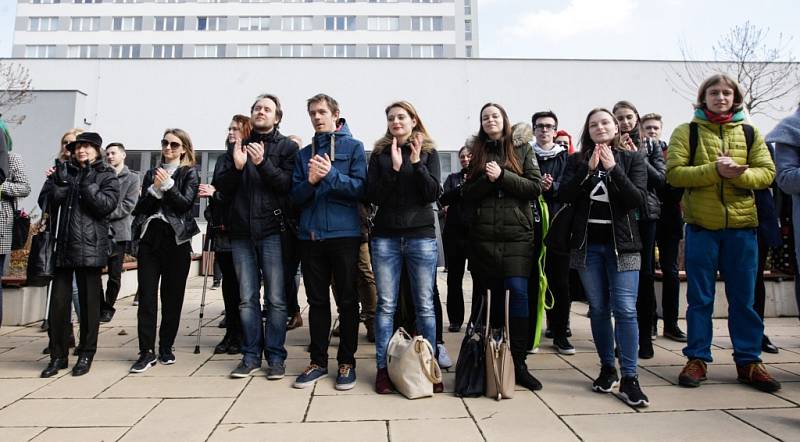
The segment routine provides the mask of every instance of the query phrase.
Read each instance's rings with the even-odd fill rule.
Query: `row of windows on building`
[[[148,57],[153,58],[184,58],[184,45],[174,44],[154,44],[149,54],[143,53],[141,44],[116,44],[102,47],[98,45],[67,45],[66,58],[118,58],[123,59]],[[233,56],[233,54],[226,54],[226,45],[193,45],[189,56],[197,58],[207,58]],[[370,58],[395,58],[400,56],[400,45],[392,44],[369,44],[366,55]],[[411,45],[410,57],[415,58],[444,58],[444,45]],[[322,57],[357,57],[356,45],[348,44],[339,44],[335,45],[322,45]],[[265,57],[270,55],[269,45],[254,44],[236,45],[235,57]],[[312,57],[312,45],[298,44],[280,45],[279,52],[280,57]],[[56,58],[56,45],[27,45],[25,49],[25,58]],[[469,45],[465,57],[472,57],[472,51]]]
[[[198,3],[224,3],[228,2],[251,3],[269,3],[273,2],[292,3],[313,3],[317,2],[324,3],[356,3],[356,0],[194,0]],[[144,3],[144,0],[67,0],[62,2],[61,0],[30,0],[34,4],[58,4],[63,3],[86,4],[113,3],[125,4],[138,3]],[[453,2],[453,0],[407,0],[411,3],[442,3]],[[184,3],[189,2],[186,0],[150,0],[156,3]],[[368,0],[368,3],[399,3],[399,0]],[[471,3],[469,0],[465,2],[465,14],[471,14]]]
[[[238,18],[238,26],[233,30],[246,31],[266,31],[270,30],[293,31],[304,31],[313,30],[312,16],[247,16]],[[410,25],[406,30],[419,31],[444,31],[444,18],[440,16],[411,16]],[[366,22],[366,31],[399,31],[401,21],[399,16],[368,16]],[[327,31],[348,31],[357,29],[356,16],[325,16],[323,29]],[[181,16],[155,16],[152,31],[185,31],[186,18]],[[69,17],[69,31],[80,32],[99,31],[101,27],[101,17],[96,16]],[[220,31],[228,29],[226,16],[198,16],[193,31]],[[60,17],[29,17],[27,30],[33,32],[60,31]],[[143,31],[143,17],[123,16],[112,18],[110,31]],[[472,27],[472,20],[465,20],[466,40],[471,41]]]

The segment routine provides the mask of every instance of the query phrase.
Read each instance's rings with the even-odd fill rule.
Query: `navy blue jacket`
[[[335,133],[316,133],[311,144],[300,150],[296,158],[292,178],[291,202],[300,212],[297,237],[301,240],[321,240],[335,238],[361,237],[361,220],[359,214],[359,201],[364,197],[367,172],[367,165],[363,143],[353,138],[345,121]],[[331,156],[332,166],[328,174],[314,186],[308,182],[308,163],[313,155],[326,155]]]

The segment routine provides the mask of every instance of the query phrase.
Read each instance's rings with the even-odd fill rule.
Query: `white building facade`
[[[16,58],[193,58],[282,57],[436,58],[469,58],[478,57],[477,0],[18,0],[12,55]]]

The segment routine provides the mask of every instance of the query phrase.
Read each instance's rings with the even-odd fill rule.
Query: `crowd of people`
[[[570,316],[572,298],[586,298],[592,333],[601,368],[591,390],[609,394],[619,385],[619,395],[632,407],[650,405],[637,377],[637,360],[652,358],[658,318],[655,291],[656,261],[662,272],[661,313],[664,337],[685,343],[687,363],[679,375],[679,385],[697,388],[708,376],[717,271],[721,273],[729,306],[728,323],[739,381],[769,393],[781,387],[761,362],[761,351],[778,352],[764,332],[764,267],[769,248],[781,244],[773,192],[792,194],[795,224],[800,220],[800,113],[786,119],[765,139],[747,120],[742,89],[731,77],[721,74],[708,78],[699,88],[692,121],[678,126],[666,143],[662,138],[663,119],[656,113],[641,115],[631,101],[589,111],[576,146],[552,110],[534,112],[530,122],[513,125],[502,105],[488,102],[480,109],[478,130],[458,152],[461,169],[442,180],[436,145],[413,104],[401,100],[385,108],[386,130],[367,157],[363,143],[353,136],[335,98],[321,93],[307,99],[307,111],[314,133],[308,146],[278,130],[284,114],[278,96],[263,93],[254,100],[249,116],[235,115],[229,125],[225,153],[218,158],[210,182],[201,184],[190,134],[180,129],[164,130],[160,162],[140,179],[124,165],[125,147],[116,141],[104,147],[100,134],[73,130],[64,135],[56,164],[47,171],[38,205],[57,222],[56,268],[50,305],[49,363],[40,376],[49,378],[68,366],[69,347],[75,346],[71,316],[73,307],[80,323],[73,376],[89,372],[96,351],[99,323],[113,320],[124,253],[138,257],[138,359],[129,370],[139,374],[158,364],[176,364],[174,351],[192,253],[191,238],[201,232],[191,212],[197,198],[207,198],[208,239],[219,268],[227,332],[213,352],[242,355],[229,376],[244,379],[260,371],[266,358],[266,379],[275,380],[285,377],[286,332],[303,325],[297,296],[301,269],[308,305],[310,364],[293,382],[294,388],[307,388],[328,376],[328,348],[332,331],[339,339],[335,388],[343,391],[355,386],[359,322],[363,322],[376,351],[376,393],[392,393],[386,346],[397,326],[406,323],[430,343],[442,368],[452,366],[443,343],[442,305],[436,281],[437,267],[446,263],[448,331],[457,332],[475,320],[482,297],[509,298],[507,310],[500,301],[491,303],[491,326],[507,325],[516,383],[532,391],[543,388],[526,364],[541,328],[560,354],[572,355]],[[15,201],[31,192],[21,161],[3,127],[1,225],[6,227]],[[679,244],[684,235],[687,290],[686,333],[679,326]],[[472,311],[466,312],[462,283],[466,268],[473,276]],[[0,228],[0,265],[8,255],[7,232]],[[551,299],[544,325],[536,319],[544,299]],[[331,288],[339,319],[332,325]],[[101,269],[108,266],[109,279],[103,291]],[[159,296],[162,318],[155,342]]]

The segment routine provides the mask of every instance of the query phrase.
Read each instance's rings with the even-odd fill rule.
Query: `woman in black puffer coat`
[[[528,278],[539,276],[534,270],[534,219],[531,203],[541,192],[541,177],[533,150],[529,144],[514,147],[512,140],[512,129],[506,111],[499,105],[487,102],[480,111],[481,125],[472,147],[472,160],[469,166],[469,175],[462,191],[464,199],[474,210],[469,229],[471,271],[481,286],[487,288],[494,301],[491,307],[503,310],[505,289],[511,292],[508,318],[511,350],[514,361],[516,383],[531,390],[541,390],[542,384],[530,374],[525,363],[530,324],[528,297]],[[503,315],[493,314],[492,324],[502,324]]]
[[[69,307],[72,300],[72,282],[74,273],[77,282],[80,305],[80,339],[77,351],[79,358],[72,371],[74,376],[81,376],[89,371],[97,346],[100,306],[104,296],[101,281],[101,269],[106,265],[111,248],[108,216],[117,206],[119,195],[119,184],[115,171],[103,162],[101,152],[102,138],[96,133],[86,132],[79,135],[75,141],[67,145],[67,149],[73,153],[69,162],[59,161],[48,177],[39,197],[39,206],[58,221],[55,270],[51,295],[48,336],[51,361],[40,376],[47,379],[67,367],[68,343],[71,328]]]
[[[156,364],[156,357],[154,352],[156,336],[157,299],[160,280],[161,320],[159,335],[159,359],[162,364],[169,365],[175,362],[173,346],[178,330],[186,283],[191,260],[191,238],[200,231],[191,212],[199,191],[199,176],[195,167],[195,158],[191,140],[186,132],[180,129],[166,129],[161,142],[162,148],[161,165],[147,172],[143,181],[141,195],[133,212],[132,239],[138,242],[138,280],[140,295],[137,317],[140,357],[129,370],[133,373],[141,373]]]

